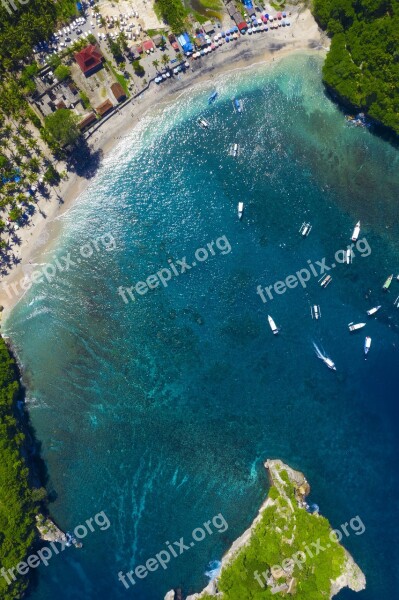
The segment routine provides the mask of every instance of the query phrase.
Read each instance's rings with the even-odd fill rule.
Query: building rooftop
[[[113,94],[118,102],[119,102],[126,98],[126,94],[123,88],[120,83],[115,82],[111,85],[111,89]]]
[[[97,113],[101,116],[102,116],[105,114],[114,107],[114,106],[110,100],[108,99],[101,104],[95,109]]]
[[[84,74],[87,75],[102,66],[103,55],[97,46],[90,44],[74,55],[76,61]]]

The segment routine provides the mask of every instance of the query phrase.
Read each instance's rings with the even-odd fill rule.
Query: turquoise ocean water
[[[186,591],[199,591],[206,583],[205,571],[210,560],[218,559],[254,518],[268,487],[262,461],[275,456],[304,471],[312,486],[311,498],[336,528],[358,515],[367,529],[361,536],[351,535],[343,541],[367,576],[368,588],[357,597],[369,600],[398,598],[396,526],[398,500],[396,423],[399,379],[399,311],[392,305],[399,292],[397,281],[385,295],[380,289],[389,273],[399,273],[398,218],[399,155],[396,149],[367,130],[347,127],[343,115],[323,93],[320,58],[303,54],[266,66],[225,75],[212,83],[187,91],[173,103],[154,109],[112,152],[79,202],[63,216],[60,238],[40,261],[43,266],[69,254],[74,264],[48,282],[36,283],[16,307],[6,325],[22,363],[31,416],[49,473],[49,489],[55,498],[50,510],[61,527],[70,530],[104,510],[111,527],[88,534],[82,550],[69,549],[40,568],[32,600],[124,599],[160,600],[172,586],[182,585]],[[346,247],[357,220],[362,222],[363,253],[356,250],[352,266],[336,264],[331,285],[323,291],[313,276],[305,288],[296,287],[263,303],[256,291],[258,285],[268,286],[323,258],[331,266],[336,251]],[[230,527],[214,533],[127,590],[117,577],[165,549],[165,542],[191,537],[192,530],[221,512]],[[119,286],[129,287],[184,257],[192,268],[126,304],[117,291]],[[366,320],[365,310],[380,303],[383,308],[361,333],[350,336],[347,323]],[[324,348],[338,366],[335,374],[316,358],[312,341]],[[305,219],[314,225],[309,237],[303,240],[297,231]],[[271,313],[282,333],[274,338],[266,321]],[[362,354],[365,334],[374,340],[367,362]],[[233,113],[232,97],[244,99],[244,114]],[[322,320],[311,321],[310,304],[320,304]],[[210,130],[201,130],[195,123],[200,113],[210,121]],[[241,150],[237,159],[228,155],[229,145],[236,142]],[[237,201],[246,203],[243,221],[237,221]],[[215,87],[220,95],[210,108],[206,100]],[[213,253],[196,253],[214,240]],[[355,598],[352,592],[343,592],[339,598]]]

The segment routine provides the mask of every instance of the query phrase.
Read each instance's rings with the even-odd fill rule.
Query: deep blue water
[[[398,590],[396,528],[398,500],[396,423],[399,379],[399,311],[392,306],[399,290],[396,280],[385,295],[380,288],[390,272],[399,273],[398,218],[399,155],[395,149],[366,130],[346,127],[344,117],[322,92],[319,58],[302,55],[256,69],[225,75],[215,82],[220,98],[209,108],[206,101],[215,83],[186,92],[175,103],[155,109],[114,151],[77,204],[63,218],[59,241],[37,261],[43,265],[69,253],[76,264],[47,282],[35,284],[14,311],[6,326],[23,364],[31,415],[49,472],[49,488],[57,497],[50,510],[61,527],[70,530],[104,510],[111,524],[104,532],[97,528],[84,539],[84,549],[66,551],[38,569],[39,581],[32,600],[118,599],[160,600],[172,586],[183,585],[186,592],[203,589],[208,562],[218,559],[251,522],[267,492],[267,478],[262,465],[267,457],[278,457],[304,472],[312,487],[311,498],[336,528],[358,515],[367,528],[361,536],[351,535],[343,541],[367,576],[368,586],[358,597],[364,600],[395,599]],[[356,250],[352,266],[336,265],[331,285],[323,291],[313,276],[305,288],[295,287],[263,304],[255,288],[270,285],[323,258],[331,266],[336,251],[347,246],[355,222],[362,222],[363,256]],[[163,550],[167,540],[191,539],[191,531],[221,512],[230,527],[223,533],[215,532],[126,591],[117,577]],[[219,239],[207,259],[155,289],[125,304],[117,292],[119,286],[129,287],[186,256],[191,266],[195,251]],[[350,336],[347,322],[367,320],[365,310],[379,303],[383,308],[363,331]],[[338,366],[335,374],[314,356],[313,341],[322,346]],[[309,237],[303,240],[297,231],[305,219],[314,225]],[[197,128],[196,119],[200,113],[212,123],[209,132]],[[244,98],[244,114],[233,113],[232,97]],[[266,321],[271,313],[282,332],[274,338]],[[322,320],[311,321],[310,304],[321,304]],[[374,340],[367,362],[362,354],[365,334]],[[238,142],[242,150],[237,160],[228,155],[229,144]],[[237,221],[237,201],[245,201],[244,219]],[[339,598],[355,598],[355,594],[344,592]],[[103,247],[113,238],[115,249]]]

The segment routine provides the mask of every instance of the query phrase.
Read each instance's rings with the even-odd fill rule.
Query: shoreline
[[[259,536],[258,530],[265,511],[275,509],[279,519],[290,520],[295,520],[295,513],[294,504],[299,509],[308,512],[309,506],[306,501],[310,491],[310,486],[304,474],[289,466],[279,459],[267,459],[264,465],[268,475],[270,487],[267,495],[250,526],[236,539],[222,557],[218,575],[210,581],[202,591],[185,596],[185,600],[198,600],[214,598],[220,598],[224,595],[219,588],[219,582],[222,573],[231,568],[242,552],[249,546],[254,537]],[[331,535],[337,531],[327,521],[329,529],[329,539],[336,542],[342,550],[344,558],[339,576],[330,580],[330,600],[346,586],[356,593],[366,588],[366,577],[349,552],[340,543],[340,539],[331,539]],[[289,595],[296,589],[298,575],[294,572],[295,556],[303,554],[305,563],[307,556],[303,551],[292,552],[278,565],[270,566],[269,578],[264,580],[262,587],[268,587],[272,594],[283,592]],[[177,600],[176,588],[166,592],[164,600]],[[309,515],[310,519],[323,518],[317,510]],[[259,571],[254,571],[255,579],[259,582]],[[279,532],[282,537],[288,526]],[[284,578],[290,582],[281,585]],[[324,549],[325,552],[331,546],[327,545]],[[293,544],[294,537],[288,543]],[[293,496],[288,492],[293,489]],[[299,568],[302,572],[302,562]],[[282,478],[285,471],[286,478]],[[315,559],[316,554],[310,558]]]
[[[319,54],[327,51],[325,35],[318,26],[309,9],[293,9],[291,26],[272,31],[243,36],[238,41],[227,44],[205,58],[193,61],[181,80],[174,79],[159,86],[154,84],[136,101],[129,101],[91,135],[86,138],[91,153],[101,153],[100,169],[104,160],[121,142],[153,107],[171,103],[188,89],[209,82],[229,73],[272,63],[296,52],[301,53]],[[52,194],[49,202],[42,200],[38,202],[38,209],[46,208],[46,218],[41,217],[39,209],[35,214],[29,227],[17,231],[21,241],[17,254],[20,261],[0,282],[0,303],[3,307],[3,321],[7,318],[13,308],[25,294],[20,285],[17,293],[8,288],[16,284],[34,269],[35,258],[50,248],[57,241],[61,224],[58,219],[69,210],[80,196],[89,187],[95,175],[89,179],[69,171],[68,176]]]

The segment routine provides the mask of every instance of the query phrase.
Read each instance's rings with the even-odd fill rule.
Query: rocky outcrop
[[[58,543],[66,542],[67,540],[66,534],[59,529],[51,519],[45,518],[42,514],[36,515],[36,526],[39,532],[40,537],[43,541],[54,542],[60,542]]]
[[[298,508],[309,509],[306,498],[310,492],[310,486],[303,473],[297,471],[286,465],[280,460],[267,460],[265,466],[268,471],[271,484],[278,492],[278,498],[282,498],[286,506],[291,507],[293,513],[295,508],[293,504],[297,503]],[[341,575],[335,580],[331,581],[330,599],[338,593],[342,588],[347,587],[354,591],[359,591],[365,588],[366,580],[364,575],[349,553],[344,548],[345,556],[345,563]],[[251,525],[232,545],[221,561],[221,572],[232,562],[242,548],[249,543],[252,533],[262,517],[263,511],[269,506],[276,504],[276,493],[273,500],[270,493],[261,507],[257,516]],[[281,573],[273,573],[273,568],[267,583],[273,593],[281,592],[295,596],[295,590],[297,583],[296,578],[286,570],[287,579],[286,583],[281,583]],[[208,584],[202,592],[187,596],[186,600],[200,600],[207,595],[222,599],[222,595],[218,590],[217,585],[218,577]],[[165,600],[177,600],[173,590],[166,594]],[[292,487],[294,491],[294,497],[292,493]]]

